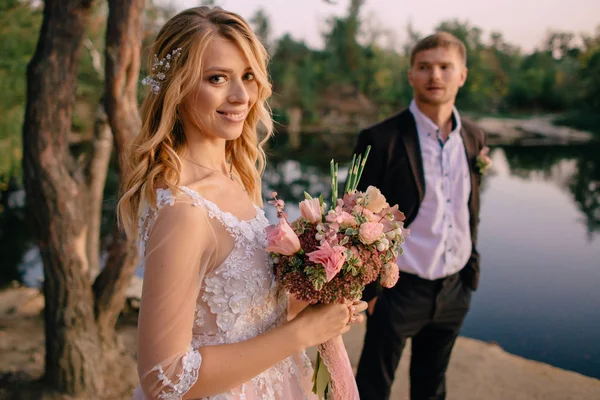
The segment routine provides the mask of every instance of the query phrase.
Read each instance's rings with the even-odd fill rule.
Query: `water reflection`
[[[594,234],[600,232],[600,145],[594,143],[577,146],[540,146],[536,147],[506,146],[502,147],[511,170],[511,174],[525,178],[534,179],[542,178],[547,181],[555,183],[558,187],[571,195],[576,204],[578,209],[582,212],[587,229],[591,239]]]
[[[600,348],[596,339],[600,336],[600,292],[596,289],[600,283],[600,239],[598,235],[598,194],[596,186],[580,182],[596,182],[598,178],[598,161],[594,157],[595,150],[545,148],[529,149],[505,147],[496,149],[491,153],[495,164],[495,174],[489,177],[486,190],[482,195],[481,222],[479,244],[483,259],[481,288],[474,297],[473,306],[464,326],[463,334],[480,339],[497,342],[507,351],[600,378]],[[580,199],[594,199],[596,206],[583,205]],[[595,168],[580,169],[581,165],[591,165]]]

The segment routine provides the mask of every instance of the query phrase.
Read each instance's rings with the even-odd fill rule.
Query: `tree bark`
[[[102,211],[103,197],[104,189],[109,167],[113,142],[111,132],[103,105],[99,104],[96,113],[96,118],[94,126],[93,147],[91,157],[86,167],[86,174],[89,193],[89,210],[88,219],[89,227],[87,241],[87,253],[90,279],[96,279],[100,271],[101,235]]]
[[[106,86],[105,108],[114,139],[114,144],[119,162],[119,171],[122,179],[125,172],[125,164],[122,158],[122,150],[125,144],[138,133],[141,125],[138,109],[137,94],[142,36],[142,20],[145,0],[109,0],[109,12],[106,41]],[[94,284],[96,303],[95,311],[101,336],[104,340],[110,340],[120,312],[125,301],[125,296],[138,260],[135,240],[128,239],[116,226],[110,246],[107,265]]]
[[[98,336],[95,328],[93,302],[86,251],[88,194],[83,174],[70,153],[67,138],[70,131],[75,97],[76,73],[85,29],[91,10],[92,0],[68,1],[46,0],[43,21],[36,50],[27,70],[27,98],[23,131],[24,156],[23,161],[24,180],[28,204],[35,221],[37,237],[44,265],[45,327],[46,342],[45,379],[58,391],[75,395],[87,392],[99,393],[103,388],[96,376],[102,375]]]
[[[115,324],[124,304],[126,290],[134,270],[137,257],[134,243],[125,239],[121,232],[115,232],[110,248],[108,264],[92,286],[89,267],[97,258],[97,249],[91,252],[88,246],[99,246],[90,238],[98,227],[92,226],[94,218],[101,210],[93,205],[101,198],[110,154],[110,137],[107,129],[96,133],[93,153],[87,166],[81,167],[71,155],[68,143],[74,105],[78,63],[93,0],[46,0],[43,21],[36,50],[27,70],[27,99],[23,129],[23,170],[28,205],[35,221],[36,233],[44,265],[45,327],[46,342],[45,381],[56,391],[73,396],[97,399],[114,397],[113,387],[103,384],[114,371],[134,371],[130,357],[126,363],[114,362],[124,355],[115,342]],[[140,122],[137,107],[137,85],[141,40],[141,19],[145,0],[111,0],[107,34],[106,87],[105,106],[117,153],[121,150],[125,142],[139,131]]]

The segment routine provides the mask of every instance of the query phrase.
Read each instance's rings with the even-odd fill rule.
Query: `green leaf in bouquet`
[[[356,264],[354,263],[348,263],[344,268],[345,273],[352,275],[354,277],[358,275],[359,274],[359,270]]]
[[[316,291],[320,291],[323,287],[326,282],[326,275],[325,268],[320,265],[314,266],[310,266],[305,268],[305,272],[312,284]]]
[[[313,288],[314,286],[315,290],[320,291],[323,289],[325,281],[324,283],[321,279],[316,279],[312,281],[313,285]]]
[[[357,190],[358,184],[361,178],[368,156],[370,152],[371,146],[367,146],[365,153],[355,158],[356,155],[353,156],[353,161],[350,168],[349,173],[349,179],[347,180],[348,186],[345,191],[347,193],[353,193]]]
[[[358,156],[355,163],[352,168],[352,176],[351,187],[350,189],[352,193],[355,192],[357,184],[357,177],[359,165],[363,156],[359,155]]]
[[[339,179],[338,181],[339,176],[338,172],[339,168],[339,164],[337,163],[335,163],[335,172],[334,170],[335,176],[335,186],[334,184],[335,189],[335,193],[333,203],[333,207],[337,207],[338,192],[339,184]]]
[[[337,204],[338,192],[338,164],[334,162],[333,158],[330,162],[331,187],[332,189],[332,202],[330,207],[335,208]]]
[[[344,190],[344,194],[346,194],[350,193],[350,191],[352,180],[352,173],[353,169],[356,159],[356,154],[353,154],[352,160],[349,168],[347,176]]]
[[[312,196],[308,193],[305,191],[304,192],[304,196],[306,200],[311,200],[312,198]]]
[[[318,396],[319,400],[327,399],[328,388],[330,383],[330,375],[326,365],[319,360],[318,367],[319,368],[315,368],[316,379],[314,381],[313,392]],[[320,354],[317,354],[317,358],[320,358]]]
[[[298,269],[302,267],[302,260],[300,257],[296,256],[292,256],[290,259],[290,265],[296,269]]]
[[[355,186],[355,190],[362,176],[362,175],[368,156],[370,152],[371,146],[369,146],[371,145],[367,146],[366,150],[362,159],[362,163],[359,162],[360,166],[358,171],[357,173],[357,177]]]
[[[313,385],[312,392],[317,395],[317,377],[319,369],[321,362],[321,358],[319,353],[317,351],[317,354],[314,367],[312,379]]]
[[[356,299],[360,299],[362,295],[362,292],[364,288],[362,285],[357,285],[352,287],[351,292],[350,292],[352,297]]]
[[[319,197],[320,206],[323,207],[324,203],[324,199],[322,193]]]
[[[343,246],[348,243],[349,239],[348,235],[347,237],[346,235],[339,244],[341,246]]]

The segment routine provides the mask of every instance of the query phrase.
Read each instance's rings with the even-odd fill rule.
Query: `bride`
[[[151,74],[142,82],[150,87],[142,108],[143,125],[140,133],[128,149],[130,168],[119,204],[120,219],[128,235],[138,235],[144,270],[144,280],[138,328],[138,369],[140,384],[133,399],[312,399],[311,384],[312,367],[303,350],[348,331],[350,322],[361,323],[365,302],[310,306],[288,321],[288,298],[283,289],[276,284],[266,246],[265,228],[268,223],[262,210],[260,174],[266,161],[262,147],[272,133],[272,122],[265,102],[271,93],[266,67],[267,53],[245,21],[237,15],[218,8],[199,7],[184,11],[169,20],[159,33],[152,47],[154,56]],[[257,128],[261,123],[267,134],[258,140]]]

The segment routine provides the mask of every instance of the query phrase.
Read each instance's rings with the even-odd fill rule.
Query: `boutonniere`
[[[483,147],[476,159],[476,165],[480,173],[480,174],[484,175],[489,168],[494,164],[489,156],[489,151],[490,151],[489,147],[485,146],[486,147]]]

